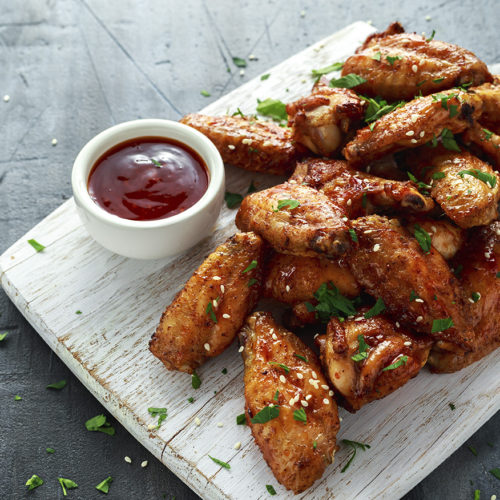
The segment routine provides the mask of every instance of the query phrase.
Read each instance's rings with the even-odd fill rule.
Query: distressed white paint
[[[235,425],[235,416],[243,412],[242,362],[235,343],[222,355],[198,370],[203,382],[199,390],[193,391],[189,375],[169,372],[148,352],[148,342],[164,308],[211,249],[234,232],[234,210],[223,209],[214,236],[179,258],[152,262],[133,261],[111,254],[92,241],[77,218],[73,201],[69,200],[6,251],[0,259],[1,284],[13,301],[48,344],[86,386],[141,443],[204,498],[268,498],[265,484],[273,484],[281,498],[291,497],[275,480],[251,438],[249,428]],[[478,363],[454,375],[432,376],[425,370],[395,394],[367,406],[355,415],[344,413],[339,437],[370,443],[371,450],[359,452],[353,465],[344,475],[339,472],[351,451],[342,447],[322,479],[299,498],[395,498],[401,496],[430,472],[497,411],[500,405],[500,350]],[[217,114],[240,107],[244,112],[253,112],[256,98],[276,97],[288,101],[307,92],[311,85],[310,70],[345,58],[374,29],[365,23],[355,23],[270,70],[271,78],[262,82],[257,78],[207,107],[203,112]],[[228,167],[228,190],[244,193],[253,178],[262,188],[277,180]],[[159,430],[148,431],[148,425],[154,422],[147,412],[148,406],[167,407],[168,417]],[[33,237],[46,246],[46,251],[37,254],[26,241]],[[208,454],[230,463],[231,471],[221,469],[208,458]],[[456,411],[449,410],[448,402],[456,404]],[[193,423],[197,416],[202,423],[199,427]],[[242,449],[234,450],[234,444],[239,441]],[[187,400],[191,395],[196,399],[192,405]],[[228,375],[220,373],[225,366]]]

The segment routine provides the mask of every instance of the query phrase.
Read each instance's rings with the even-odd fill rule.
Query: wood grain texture
[[[85,385],[138,440],[203,498],[267,498],[264,484],[274,484],[281,498],[291,497],[275,481],[252,440],[248,429],[235,425],[235,416],[243,411],[242,363],[235,345],[199,370],[203,383],[201,389],[192,394],[190,376],[169,372],[147,351],[147,344],[165,306],[212,248],[234,232],[234,211],[223,209],[214,235],[184,255],[167,260],[148,262],[133,261],[111,254],[92,241],[77,218],[73,201],[69,200],[0,256],[0,280],[7,294],[54,351]],[[322,480],[299,498],[399,498],[448,456],[500,407],[500,389],[498,365],[500,351],[457,374],[437,376],[424,372],[398,392],[364,408],[354,416],[342,413],[343,420],[339,437],[370,443],[372,449],[357,456],[356,465],[342,475],[339,470],[351,454],[349,449],[341,448]],[[254,112],[256,98],[270,95],[288,101],[308,91],[312,81],[306,77],[312,69],[346,57],[373,28],[363,23],[356,23],[273,68],[269,79],[263,82],[257,78],[205,108],[204,113],[220,114],[239,107],[245,112]],[[244,192],[253,178],[263,188],[277,180],[228,168],[228,190]],[[148,430],[148,425],[155,422],[146,411],[149,406],[166,406],[169,416],[159,430]],[[25,241],[33,236],[48,248],[37,255]],[[231,463],[231,471],[221,469],[208,458],[208,454]],[[240,451],[232,449],[236,441],[243,443]],[[453,401],[457,409],[451,413],[448,401]],[[186,400],[191,394],[196,398],[193,405]],[[220,372],[227,367],[227,376]],[[200,418],[200,427],[193,421]],[[76,308],[84,313],[75,315]]]

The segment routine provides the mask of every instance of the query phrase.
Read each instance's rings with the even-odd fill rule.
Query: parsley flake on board
[[[453,403],[449,403],[449,406],[452,411],[456,409],[456,407]]]
[[[205,312],[210,318],[214,323],[217,323],[217,318],[215,314],[212,301],[209,301],[206,307]]]
[[[30,491],[44,484],[44,482],[38,475],[34,474],[31,478],[28,479],[25,485],[28,486],[28,491]]]
[[[209,457],[212,461],[220,466],[229,470],[232,467],[227,463],[222,461],[209,455],[208,455]]]
[[[414,236],[417,240],[421,248],[425,253],[429,253],[431,248],[431,244],[432,242],[430,234],[417,224],[414,224]]]
[[[443,331],[454,326],[454,325],[453,321],[451,317],[447,317],[449,318],[437,319],[433,320],[431,331],[431,333],[435,333]]]
[[[258,104],[256,110],[260,115],[267,116],[271,118],[276,121],[284,121],[288,120],[288,116],[286,110],[286,105],[282,101],[275,99],[268,98],[262,101],[257,99]]]
[[[192,380],[191,381],[193,390],[194,389],[198,389],[201,385],[201,380],[197,373],[194,371],[193,371],[192,376]]]
[[[190,403],[194,403],[194,398],[192,397],[190,397],[186,400]]]
[[[61,381],[51,384],[47,385],[46,387],[47,389],[51,389],[60,390],[64,388],[67,384],[66,380],[61,380]]]
[[[243,274],[248,272],[256,268],[257,266],[257,260],[252,260],[250,264],[248,266],[244,271],[242,271]]]
[[[294,420],[306,423],[307,421],[307,416],[304,408],[300,408],[299,410],[295,410],[293,413],[293,416]]]
[[[359,336],[358,334],[358,353],[352,356],[351,357],[352,360],[356,362],[360,362],[368,357],[368,352],[367,352],[369,347],[366,343],[364,339],[364,335],[360,334]]]
[[[236,417],[236,424],[239,425],[246,425],[246,417],[245,413],[241,414]]]
[[[404,355],[405,356],[402,356],[395,362],[391,364],[384,368],[383,369],[382,371],[386,371],[393,370],[403,365],[405,365],[408,359],[408,356]]]
[[[82,313],[82,311],[78,310],[74,312],[76,313],[74,314],[81,315]]]
[[[221,371],[222,374],[227,374],[228,372],[227,368],[223,368]]]
[[[5,332],[1,334],[0,335],[0,342],[4,340],[7,336],[8,334],[9,333]]]
[[[386,308],[385,304],[382,298],[379,297],[374,305],[371,309],[364,313],[364,318],[367,319],[371,318],[379,314],[385,310]]]
[[[113,480],[111,476],[109,476],[101,482],[95,487],[97,490],[102,492],[106,494],[109,492],[109,486],[110,484]]]
[[[107,417],[102,414],[94,417],[90,419],[85,422],[85,427],[90,431],[98,431],[113,436],[115,433],[115,429],[111,425],[111,423],[107,421]]]
[[[341,473],[345,472],[349,467],[353,461],[356,455],[357,449],[362,449],[360,450],[365,451],[370,448],[370,445],[358,442],[345,439],[344,440],[343,438],[342,443],[349,446],[353,449],[353,452],[351,456],[345,466],[342,468]]]
[[[232,57],[233,63],[238,67],[243,68],[247,67],[247,63],[245,59],[238,57]]]
[[[465,174],[474,177],[479,180],[487,184],[492,190],[496,186],[497,180],[496,176],[492,174],[486,173],[488,172],[483,172],[477,169],[470,170],[463,170],[457,173],[463,180]]]
[[[473,446],[469,445],[468,444],[468,449],[470,450],[473,455],[477,457],[478,455],[477,451]]]
[[[476,489],[474,492],[474,500],[480,500],[480,490]]]
[[[290,199],[285,199],[283,200],[279,200],[278,203],[277,208],[272,211],[277,212],[286,208],[290,210],[292,210],[300,206],[300,202],[296,200]]]
[[[266,406],[255,415],[250,421],[254,424],[263,424],[268,422],[278,417],[280,412],[279,407],[272,405],[274,406]]]
[[[64,496],[67,496],[67,493],[66,489],[73,489],[78,487],[78,486],[75,482],[70,479],[61,478],[57,478],[61,486],[63,493]]]
[[[159,429],[162,423],[167,417],[167,409],[165,408],[159,408],[151,407],[147,409],[149,410],[148,411],[153,418],[158,417],[158,420],[156,428]]]
[[[335,88],[352,88],[357,86],[366,82],[366,79],[354,73],[349,74],[341,77],[337,79],[330,80],[329,86]]]
[[[323,322],[328,322],[332,316],[339,318],[343,318],[356,314],[355,301],[343,296],[337,288],[332,282],[327,283],[323,283],[314,294],[314,298],[318,301],[318,305],[313,305],[307,302],[306,305],[307,309],[311,312],[316,311],[316,317]]]
[[[287,366],[283,364],[271,361],[269,364],[274,366],[278,366],[284,370],[287,375],[290,371],[290,368]]]
[[[500,470],[499,468],[495,468],[489,471],[489,473],[493,475],[496,478],[500,480]]]
[[[48,447],[46,448],[46,452],[50,454],[54,454],[55,453],[55,449]]]
[[[208,91],[204,90],[202,90],[201,89],[200,94],[205,97],[210,97],[211,95]]]
[[[226,206],[230,209],[234,208],[239,205],[242,201],[243,200],[243,196],[241,194],[237,193],[233,193],[226,191],[224,197],[226,204]]]
[[[15,395],[14,398],[15,401],[21,401],[22,399],[22,397],[18,395]]]
[[[270,495],[272,496],[276,495],[276,493],[275,488],[271,485],[266,485],[266,488]]]
[[[313,69],[312,72],[312,76],[316,78],[322,77],[321,76],[335,71],[339,71],[343,68],[344,64],[343,62],[335,62],[328,66],[318,69]]]
[[[31,239],[27,242],[37,251],[35,252],[40,252],[44,250],[46,247],[43,245],[39,243],[34,239]]]
[[[260,80],[263,81],[267,80],[270,76],[270,73],[262,75],[261,74]]]

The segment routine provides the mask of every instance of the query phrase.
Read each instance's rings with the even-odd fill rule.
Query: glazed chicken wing
[[[433,372],[455,372],[479,360],[500,346],[500,280],[498,276],[500,269],[500,221],[495,221],[488,226],[475,228],[470,233],[467,243],[454,261],[455,267],[460,272],[462,288],[470,303],[471,311],[471,323],[477,323],[474,329],[474,338],[472,350],[464,354],[458,353],[446,342],[437,342],[433,348],[429,357],[429,363]]]
[[[247,422],[262,453],[277,480],[287,488],[297,493],[302,492],[321,477],[327,465],[332,462],[336,447],[336,436],[339,426],[337,407],[329,387],[323,375],[316,355],[293,334],[276,324],[269,313],[256,313],[249,317],[240,334],[240,339],[244,348],[242,354],[245,366],[244,378]]]
[[[449,341],[466,350],[470,347],[473,336],[466,302],[461,293],[458,283],[444,259],[432,246],[425,252],[415,238],[400,225],[398,220],[372,215],[352,221],[359,243],[349,256],[351,270],[357,281],[371,295],[382,299],[388,312],[392,317],[416,331],[430,335],[434,338]]]
[[[426,361],[433,341],[427,336],[415,336],[383,316],[365,319],[363,315],[367,310],[362,308],[356,318],[341,322],[336,318],[332,318],[328,325],[327,334],[316,338],[321,352],[321,361],[335,390],[339,394],[342,406],[353,412],[360,409],[363,405],[386,396],[405,384],[410,379],[416,376]]]
[[[328,256],[337,256],[345,252],[349,245],[349,236],[347,223],[343,219],[345,214],[324,195],[312,188],[294,183],[284,183],[256,193],[246,196],[242,202],[236,217],[236,226],[243,231],[253,231],[262,236],[277,252],[303,256],[317,256],[321,254]]]
[[[315,292],[324,283],[332,282],[342,294],[351,297],[359,295],[360,289],[347,265],[342,259],[332,260],[323,258],[303,257],[281,254],[275,254],[268,262],[265,272],[263,291],[264,296],[270,297],[283,303],[292,304],[312,300]]]
[[[339,149],[344,140],[346,134],[352,125],[360,121],[364,113],[365,103],[354,91],[342,88],[331,88],[319,81],[314,87],[312,94],[287,105],[287,112],[289,116],[289,125],[293,130],[293,139],[303,145],[316,154],[324,156],[329,156]]]
[[[355,169],[343,160],[308,159],[298,163],[291,180],[308,185],[320,190],[337,205],[341,207],[350,218],[380,210],[397,209],[409,212],[429,212],[434,206],[432,199],[421,194],[413,183],[408,181],[404,182],[384,179]]]
[[[207,359],[218,355],[230,345],[258,298],[259,288],[257,283],[249,287],[250,280],[260,280],[264,246],[262,239],[253,233],[241,233],[233,236],[215,250],[200,266],[164,312],[159,325],[150,342],[150,351],[163,362],[167,369],[191,373]]]
[[[467,151],[457,152],[447,150],[441,147],[435,148],[421,148],[417,151],[408,154],[408,163],[416,177],[431,186],[431,195],[441,207],[448,217],[460,227],[465,228],[487,224],[498,217],[497,206],[500,196],[500,176],[487,164]]]
[[[344,63],[342,75],[354,73],[364,78],[366,82],[356,87],[358,92],[391,100],[409,100],[421,92],[423,96],[468,83],[479,85],[492,79],[485,64],[471,52],[458,46],[440,41],[427,39],[421,35],[406,33],[399,23],[393,23],[385,32],[369,36],[363,45]]]
[[[472,127],[466,130],[463,135],[464,142],[468,145],[472,144],[478,149],[480,153],[484,153],[496,168],[497,171],[500,170],[500,135],[499,135],[481,124],[475,123]]]
[[[284,175],[293,170],[296,159],[300,156],[300,152],[292,138],[291,130],[267,121],[234,116],[209,116],[198,114],[188,114],[180,120],[183,124],[193,127],[205,135],[214,143],[225,162],[247,170],[271,174]]]
[[[437,138],[446,141],[454,134],[462,132],[478,118],[482,110],[482,100],[472,92],[465,92],[457,89],[453,89],[439,94],[434,94],[412,100],[405,105],[386,114],[374,122],[373,130],[368,127],[358,130],[355,138],[344,147],[343,152],[346,159],[353,165],[361,165],[394,152],[417,147]]]
[[[490,123],[500,123],[500,75],[494,75],[494,81],[491,83],[486,83],[477,87],[470,88],[470,90],[480,97],[483,103],[483,111],[481,116],[481,120]]]

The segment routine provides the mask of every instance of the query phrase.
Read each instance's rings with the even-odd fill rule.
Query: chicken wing
[[[209,116],[198,114],[188,114],[180,120],[183,124],[191,126],[205,135],[214,143],[225,162],[247,170],[271,174],[284,175],[292,171],[298,158],[301,154],[300,150],[292,139],[291,129],[281,127],[271,122],[235,116]]]
[[[483,111],[481,116],[481,120],[490,123],[500,123],[500,75],[494,75],[494,81],[491,83],[486,83],[477,87],[470,88],[470,90],[480,97],[483,103]]]
[[[426,362],[433,340],[425,336],[415,336],[383,316],[365,319],[363,313],[367,311],[363,308],[355,319],[340,322],[337,318],[332,318],[328,325],[326,335],[315,338],[321,352],[321,362],[336,392],[340,397],[340,404],[352,412],[360,409],[363,405],[386,396],[402,386],[410,379],[416,376]]]
[[[466,351],[469,347],[473,338],[472,326],[468,320],[468,305],[461,293],[456,279],[451,272],[445,260],[432,246],[424,251],[415,238],[401,226],[398,220],[372,215],[352,221],[359,243],[349,256],[350,268],[357,281],[368,293],[383,300],[388,313],[396,320],[419,332],[431,335],[434,339],[450,341]],[[426,240],[423,234],[419,233],[420,241],[425,244]]]
[[[248,195],[243,200],[236,216],[236,226],[243,231],[254,231],[268,241],[277,252],[303,256],[317,256],[321,254],[329,256],[337,256],[345,252],[349,246],[350,241],[347,222],[343,219],[346,214],[323,194],[310,187],[292,183],[284,183],[259,192]]]
[[[332,282],[342,294],[351,297],[359,295],[360,291],[359,287],[347,265],[342,259],[332,260],[323,258],[303,257],[281,254],[275,254],[269,261],[265,271],[265,275],[263,287],[263,295],[288,304],[294,304],[305,301],[311,301],[316,291],[323,283]]]
[[[249,317],[240,334],[240,339],[244,348],[242,354],[245,366],[244,378],[247,422],[258,445],[277,480],[287,488],[297,493],[302,492],[321,477],[327,465],[332,462],[336,447],[336,436],[339,426],[337,407],[316,355],[293,334],[276,324],[269,313],[258,312]]]
[[[291,179],[321,190],[329,199],[342,208],[349,218],[355,217],[380,210],[396,209],[411,212],[429,212],[434,206],[432,199],[421,194],[413,183],[408,181],[404,182],[384,179],[352,168],[347,162],[340,160],[309,159],[299,163]]]
[[[499,135],[481,124],[475,123],[472,127],[466,130],[463,135],[464,142],[468,145],[473,144],[491,161],[496,168],[497,171],[500,170],[500,135]],[[478,152],[475,149],[474,152]]]
[[[466,151],[456,152],[447,150],[442,147],[422,148],[407,155],[407,163],[417,178],[431,186],[430,194],[441,207],[448,217],[460,227],[465,228],[487,224],[498,217],[497,206],[500,196],[500,177],[489,165]]]
[[[448,142],[453,139],[452,134],[463,132],[468,127],[478,118],[482,110],[482,102],[479,96],[471,92],[465,92],[457,89],[453,89],[439,94],[434,94],[424,97],[415,99],[385,115],[374,122],[373,130],[369,127],[358,130],[355,138],[344,147],[343,152],[346,159],[353,165],[361,165],[394,152],[417,147],[437,138],[444,142]]]
[[[457,371],[479,360],[500,346],[500,279],[498,278],[500,270],[500,221],[495,221],[488,226],[475,228],[471,231],[467,243],[454,261],[456,268],[460,273],[462,286],[471,303],[471,323],[477,323],[474,329],[474,340],[472,350],[464,354],[455,352],[455,349],[446,342],[437,342],[433,348],[429,357],[429,361],[432,371],[440,373]]]
[[[293,128],[293,139],[303,145],[316,154],[324,156],[329,156],[339,149],[344,140],[346,134],[352,125],[360,121],[364,115],[365,102],[354,91],[347,89],[331,88],[319,81],[314,87],[311,95],[288,104],[286,109],[289,117],[288,125]]]
[[[398,23],[392,23],[385,32],[369,36],[362,46],[344,63],[342,75],[355,73],[367,81],[355,88],[358,92],[381,97],[392,101],[401,99],[410,100],[420,92],[426,95],[469,83],[476,85],[491,81],[492,77],[485,64],[471,52],[458,46],[432,39],[413,33],[405,33],[403,27]]]
[[[150,342],[150,351],[163,362],[167,369],[191,373],[207,359],[218,355],[230,345],[258,298],[264,247],[263,239],[252,233],[239,233],[230,238],[216,249],[200,266],[164,312],[159,325]]]

